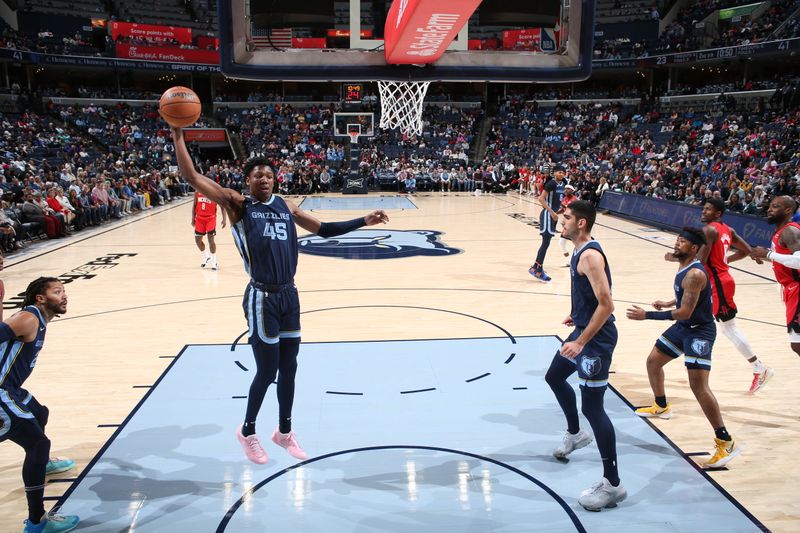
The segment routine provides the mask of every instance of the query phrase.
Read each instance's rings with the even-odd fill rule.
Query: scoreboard
[[[363,88],[364,90],[363,84],[359,83],[348,83],[343,85],[343,99],[345,103],[361,103],[363,98],[364,93]]]

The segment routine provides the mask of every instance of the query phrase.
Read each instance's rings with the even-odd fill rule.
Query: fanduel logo
[[[426,26],[415,30],[413,41],[409,46],[408,55],[425,56],[434,55],[444,43],[446,38],[458,22],[461,17],[457,14],[432,14]]]
[[[351,259],[391,259],[418,256],[433,256],[454,255],[460,253],[460,249],[449,247],[437,239],[442,232],[427,230],[406,230],[366,229],[352,232],[338,237],[326,238],[313,235],[298,238],[299,251],[307,254],[332,257],[339,257]]]

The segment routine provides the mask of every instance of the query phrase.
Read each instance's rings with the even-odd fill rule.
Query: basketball
[[[201,113],[201,103],[198,96],[189,88],[180,86],[170,88],[163,93],[159,102],[159,112],[162,118],[169,124],[174,127],[185,127],[190,125],[197,121]]]

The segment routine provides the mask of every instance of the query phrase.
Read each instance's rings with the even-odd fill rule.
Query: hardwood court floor
[[[190,226],[189,202],[131,218],[94,234],[81,234],[7,260],[3,275],[8,301],[38,275],[74,276],[66,287],[70,300],[68,314],[50,325],[45,348],[26,387],[52,411],[47,432],[53,442],[52,455],[72,457],[80,469],[86,466],[172,359],[185,344],[230,343],[245,330],[240,301],[247,279],[227,228],[218,233],[220,271],[201,270]],[[560,324],[569,311],[569,274],[555,240],[544,265],[554,280],[548,285],[538,284],[526,272],[539,244],[538,230],[525,223],[538,216],[539,208],[532,200],[514,195],[501,196],[441,195],[437,193],[412,197],[418,209],[390,210],[391,230],[438,230],[440,241],[464,253],[385,260],[354,260],[301,254],[297,282],[303,304],[303,341],[342,341],[496,336],[495,323],[515,335],[563,335],[569,330]],[[740,326],[762,359],[776,370],[776,377],[760,394],[747,395],[751,369],[722,334],[718,337],[711,382],[729,429],[747,448],[727,469],[710,475],[772,531],[796,531],[800,510],[793,485],[797,470],[792,458],[800,427],[794,408],[800,402],[798,357],[789,349],[783,321],[783,310],[769,265],[757,265],[748,260],[735,265]],[[675,236],[609,216],[599,216],[594,235],[603,245],[611,263],[620,340],[614,358],[612,383],[634,406],[652,401],[644,360],[666,323],[627,321],[624,316],[627,305],[671,297],[675,265],[662,261]],[[676,412],[671,420],[657,420],[654,424],[686,453],[710,451],[713,434],[690,391],[682,361],[666,367],[667,391]],[[17,531],[26,513],[20,471],[23,454],[14,444],[0,444],[0,531]],[[361,211],[318,211],[322,220],[347,220]],[[46,497],[62,495],[69,483],[48,483]],[[241,413],[231,413],[232,427]]]

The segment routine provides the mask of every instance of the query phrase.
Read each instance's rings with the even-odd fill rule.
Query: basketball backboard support
[[[219,3],[220,67],[230,77],[257,80],[288,81],[441,81],[558,82],[577,81],[587,78],[591,69],[595,0],[484,0],[441,58],[433,64],[423,66],[386,64],[383,48],[383,30],[391,0],[306,0],[302,2],[283,0],[233,0]]]

